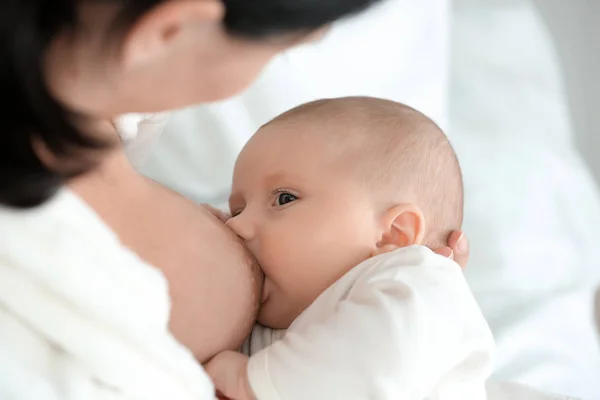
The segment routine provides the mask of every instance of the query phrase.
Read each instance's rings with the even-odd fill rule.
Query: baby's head
[[[285,328],[329,286],[358,264],[373,256],[411,245],[424,245],[434,248],[445,245],[449,232],[460,229],[462,221],[463,193],[461,173],[455,154],[444,134],[428,117],[406,106],[381,99],[354,97],[329,100],[321,100],[303,105],[281,115],[261,128],[244,147],[236,163],[230,205],[233,217],[227,223],[245,242],[262,267],[266,275],[259,323],[275,328]]]

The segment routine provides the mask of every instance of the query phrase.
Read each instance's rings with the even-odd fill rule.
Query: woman
[[[7,105],[0,111],[4,127],[0,139],[0,374],[0,398],[72,398],[203,399],[212,397],[212,386],[195,360],[203,362],[219,351],[239,346],[252,324],[261,282],[256,268],[235,236],[207,211],[137,174],[128,164],[110,120],[125,112],[156,112],[229,97],[246,87],[275,53],[312,38],[319,29],[334,20],[367,7],[376,0],[132,0],[4,0],[0,9],[0,80]],[[449,247],[438,250],[464,264],[469,251],[459,231],[448,238]]]

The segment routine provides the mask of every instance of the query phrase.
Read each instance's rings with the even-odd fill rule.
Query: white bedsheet
[[[233,161],[241,147],[258,126],[285,109],[311,99],[353,94],[380,96],[402,101],[423,110],[447,129],[461,160],[466,181],[466,227],[472,246],[472,258],[466,274],[498,341],[499,357],[494,380],[513,379],[541,389],[591,399],[600,398],[600,354],[593,322],[592,293],[600,277],[600,253],[597,249],[597,231],[600,224],[600,200],[595,186],[571,142],[572,135],[557,65],[548,36],[530,3],[525,0],[457,0],[453,23],[450,123],[446,115],[448,4],[446,0],[392,0],[367,15],[336,26],[323,43],[291,51],[274,61],[256,84],[243,95],[229,101],[176,113],[143,171],[154,178],[195,199],[223,206],[229,190]]]

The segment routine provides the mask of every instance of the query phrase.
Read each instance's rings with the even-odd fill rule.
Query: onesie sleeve
[[[250,384],[258,400],[277,399],[285,400],[378,399],[421,400],[430,396],[435,399],[485,399],[484,381],[490,373],[493,344],[491,333],[466,283],[459,266],[426,250],[412,255],[399,263],[396,257],[383,258],[359,277],[326,319],[293,325],[283,339],[260,351],[250,358],[248,369]]]

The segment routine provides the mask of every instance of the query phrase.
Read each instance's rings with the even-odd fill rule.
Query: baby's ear
[[[372,256],[389,252],[404,247],[414,245],[421,245],[424,239],[425,229],[425,222],[423,214],[415,204],[403,203],[392,207],[385,212],[381,219],[381,237]]]

